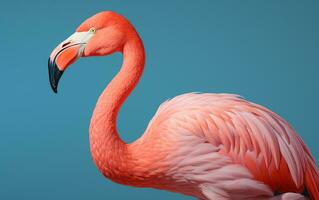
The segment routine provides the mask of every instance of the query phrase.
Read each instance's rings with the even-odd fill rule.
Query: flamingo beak
[[[49,75],[49,79],[51,87],[54,93],[58,93],[57,92],[58,83],[63,73],[64,72],[58,69],[60,68],[58,68],[56,63],[49,58],[48,65]]]
[[[49,58],[48,63],[49,79],[51,87],[53,91],[53,92],[57,93],[58,84],[61,77],[66,68],[73,63],[80,57],[82,56],[85,49],[85,47],[90,38],[93,36],[91,32],[76,32],[73,34],[54,49]]]

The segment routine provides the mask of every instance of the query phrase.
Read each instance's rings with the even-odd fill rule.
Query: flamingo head
[[[62,42],[54,49],[49,58],[48,64],[49,72],[49,78],[52,90],[57,94],[58,83],[63,73],[67,68],[70,65],[76,61],[79,57],[100,56],[110,55],[115,52],[122,51],[124,44],[135,31],[133,27],[125,18],[120,15],[110,11],[104,11],[89,18],[80,25],[72,35]]]

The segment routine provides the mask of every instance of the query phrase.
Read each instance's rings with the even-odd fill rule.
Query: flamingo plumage
[[[138,82],[143,72],[145,61],[145,56],[143,44],[137,32],[128,20],[116,13],[109,11],[105,11],[97,14],[83,22],[77,29],[75,33],[56,47],[51,54],[49,60],[49,76],[52,89],[56,92],[60,77],[67,68],[80,57],[109,55],[115,52],[121,52],[123,56],[123,63],[121,69],[100,95],[93,113],[90,126],[90,146],[93,159],[97,167],[104,176],[117,183],[139,187],[150,187],[184,194],[200,199],[239,199],[308,199],[319,200],[319,171],[315,161],[306,145],[293,129],[283,118],[266,108],[248,101],[236,95],[228,94],[193,93],[183,94],[165,102],[161,105],[147,127],[142,137],[130,144],[126,144],[119,136],[116,126],[116,121],[119,109]]]

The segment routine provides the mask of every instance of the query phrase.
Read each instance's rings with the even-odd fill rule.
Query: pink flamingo
[[[52,53],[49,59],[49,76],[52,89],[57,92],[58,82],[64,70],[80,57],[109,55],[115,52],[123,52],[123,63],[119,72],[106,88],[99,98],[91,120],[90,131],[90,146],[93,159],[97,167],[104,176],[115,182],[131,186],[142,187],[150,187],[180,193],[202,199],[273,199],[310,199],[319,200],[319,171],[314,159],[306,146],[301,139],[287,122],[275,113],[261,106],[247,101],[235,95],[227,94],[205,94],[189,93],[178,96],[162,104],[149,124],[143,136],[131,144],[127,144],[120,139],[116,126],[117,115],[121,106],[138,82],[143,72],[145,57],[143,44],[138,34],[130,22],[122,16],[110,11],[99,13],[88,19],[77,28],[76,32],[58,46]]]

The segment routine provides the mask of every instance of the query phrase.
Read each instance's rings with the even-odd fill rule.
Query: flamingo
[[[145,54],[142,40],[133,26],[124,16],[111,11],[103,11],[89,18],[80,25],[73,34],[54,49],[49,58],[49,78],[52,89],[56,94],[59,81],[64,71],[80,57],[99,56],[104,56],[119,52],[123,53],[123,61],[121,69],[107,86],[98,99],[90,124],[90,149],[95,165],[104,176],[117,183],[137,187],[149,187],[183,194],[204,200],[249,199],[289,200],[304,199],[319,200],[319,171],[315,160],[302,140],[288,123],[277,114],[264,107],[248,101],[239,96],[231,94],[191,93],[180,95],[161,104],[155,115],[149,123],[142,137],[129,144],[125,143],[119,136],[116,126],[117,115],[121,106],[137,84],[143,72],[145,61]]]

